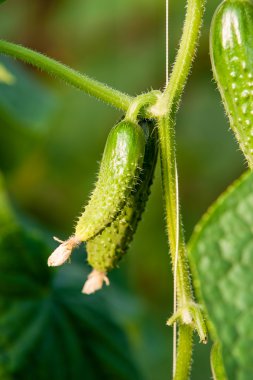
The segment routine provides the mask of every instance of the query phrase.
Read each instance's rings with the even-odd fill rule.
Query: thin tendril
[[[175,159],[175,178],[176,192],[175,196],[176,206],[176,245],[175,252],[174,273],[173,295],[174,310],[173,308],[174,315],[176,314],[177,310],[177,269],[178,265],[179,249],[179,227],[180,229],[179,222],[179,194],[178,181],[178,177],[177,164]],[[176,367],[177,345],[177,327],[176,320],[173,326],[173,376],[175,375]]]
[[[169,0],[166,0],[166,87],[169,81]]]
[[[174,266],[173,301],[173,312],[175,316],[177,309],[177,269],[178,265],[179,245],[179,199],[178,182],[178,178],[177,165],[175,160],[175,172],[176,192],[175,196],[176,196],[176,240],[175,261]],[[166,0],[166,86],[168,85],[169,79],[169,0]],[[173,378],[175,375],[176,370],[177,344],[177,326],[176,321],[173,325]]]

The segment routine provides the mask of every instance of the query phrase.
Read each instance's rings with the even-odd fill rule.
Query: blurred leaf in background
[[[0,222],[0,327],[1,331],[0,340],[0,369],[1,379],[37,379],[42,380],[50,378],[59,379],[83,379],[84,373],[87,379],[139,379],[143,378],[137,368],[127,340],[125,334],[110,310],[106,298],[102,293],[93,297],[85,297],[80,291],[84,278],[83,268],[74,264],[64,267],[59,271],[52,272],[46,265],[46,259],[51,248],[47,235],[30,223],[27,225],[16,216],[10,205],[3,187],[3,182],[1,177],[0,200],[1,209]]]
[[[47,88],[39,82],[35,76],[23,69],[21,65],[8,58],[1,56],[0,59],[0,124],[1,128],[0,153],[1,170],[6,170],[15,167],[20,160],[30,152],[32,146],[46,135],[49,127],[49,123],[57,108],[57,97]]]
[[[17,63],[10,59],[5,57],[1,57],[0,64],[0,110],[1,118],[5,121],[7,125],[15,127],[19,126],[19,128],[28,129],[33,133],[46,133],[45,128],[48,124],[55,108],[56,99],[50,90],[37,81],[35,77],[22,68],[21,64]]]

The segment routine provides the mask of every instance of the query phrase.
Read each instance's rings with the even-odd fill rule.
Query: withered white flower
[[[107,286],[110,284],[110,283],[108,278],[105,273],[97,271],[98,270],[93,270],[89,275],[87,281],[86,281],[82,290],[82,293],[87,294],[91,294],[102,288],[104,281]]]
[[[48,266],[59,266],[66,262],[70,257],[73,249],[80,244],[80,242],[75,236],[71,236],[68,240],[64,241],[59,240],[58,238],[54,237],[54,241],[55,240],[61,243],[53,252],[48,259]]]

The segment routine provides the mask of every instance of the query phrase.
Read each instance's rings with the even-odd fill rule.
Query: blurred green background
[[[35,223],[49,235],[64,239],[72,233],[74,220],[87,200],[94,183],[107,134],[122,114],[118,111],[29,67],[0,56],[0,65],[8,69],[17,80],[11,86],[0,79],[0,167],[8,194],[17,213],[26,216],[26,223]],[[0,36],[5,39],[25,45],[63,62],[95,78],[134,96],[149,89],[162,89],[165,78],[165,1],[145,0],[10,0],[1,6],[0,17]],[[72,268],[62,269],[72,273],[68,281],[72,287],[70,278],[78,284],[75,290],[80,305],[92,304],[95,308],[100,307],[100,317],[94,325],[94,334],[104,326],[105,320],[111,316],[119,330],[117,345],[127,346],[132,356],[131,362],[141,380],[161,380],[170,378],[172,358],[172,330],[164,325],[172,312],[172,279],[166,239],[161,189],[160,170],[158,166],[150,200],[129,252],[118,269],[110,275],[111,287],[101,291],[101,295],[90,296],[91,301],[78,294],[87,273],[83,249],[77,253]],[[195,63],[183,97],[177,120],[177,142],[181,203],[186,237],[189,238],[196,223],[207,208],[217,197],[246,167],[228,125],[216,86],[212,78],[208,47],[208,37],[211,17],[220,1],[210,1],[207,5],[201,39]],[[94,346],[92,364],[88,372],[89,361],[67,379],[89,379],[106,378],[120,379],[139,378],[128,369],[129,363],[122,361],[122,376],[107,369],[121,359],[109,348],[106,339],[92,339]],[[171,1],[170,22],[170,57],[173,62],[182,28],[186,1]],[[200,346],[196,340],[192,375],[192,379],[201,380],[210,378],[209,353],[210,345]],[[10,370],[15,379],[29,378],[24,363],[33,358],[33,350],[37,350],[39,344],[36,340],[16,369]],[[63,365],[59,358],[54,362],[51,356],[51,362],[44,358],[44,368],[50,371],[53,366]],[[85,340],[89,325],[87,316],[88,327],[79,334],[79,339]],[[101,299],[107,304],[102,313]],[[103,355],[98,354],[98,346],[103,350]],[[4,374],[3,380],[13,379]],[[38,377],[36,373],[31,379],[48,377]],[[97,373],[93,368],[101,368]]]

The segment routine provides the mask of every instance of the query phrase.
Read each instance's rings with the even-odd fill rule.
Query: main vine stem
[[[175,143],[175,118],[181,97],[191,66],[194,56],[202,20],[204,8],[204,0],[188,0],[187,5],[187,9],[184,27],[179,49],[173,69],[168,83],[162,95],[155,106],[152,107],[152,111],[156,116],[158,121],[160,141],[160,149],[162,173],[164,195],[166,211],[166,218],[170,249],[174,273],[176,277],[177,307],[178,315],[180,319],[179,332],[179,336],[177,346],[177,352],[173,374],[174,380],[184,380],[188,379],[191,365],[192,347],[192,338],[193,328],[198,325],[202,326],[199,332],[204,341],[204,323],[201,319],[201,314],[192,312],[192,308],[194,304],[189,273],[184,236],[181,221],[181,216],[179,215],[177,173]]]

